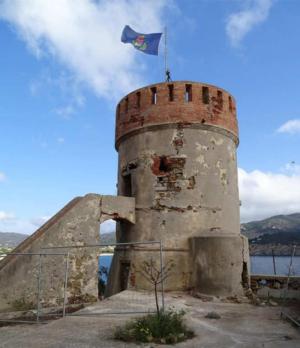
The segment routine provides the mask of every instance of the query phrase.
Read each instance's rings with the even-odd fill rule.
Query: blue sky
[[[120,42],[121,32],[126,23],[139,32],[160,32],[167,24],[169,43],[169,63],[173,80],[192,80],[215,84],[226,89],[234,95],[237,101],[240,132],[240,145],[238,151],[240,194],[242,202],[241,215],[243,222],[283,213],[300,212],[300,85],[300,65],[299,24],[300,4],[299,0],[212,0],[178,1],[99,0],[0,0],[0,150],[0,231],[8,231],[30,233],[74,197],[91,192],[106,194],[116,194],[117,153],[114,149],[115,104],[123,95],[138,87],[163,80],[163,63],[162,46],[159,57],[148,56]]]

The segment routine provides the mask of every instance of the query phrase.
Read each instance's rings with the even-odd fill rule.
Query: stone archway
[[[118,196],[102,196],[100,203],[100,220],[99,218],[100,226],[101,230],[101,224],[107,221],[111,220],[115,220],[117,223],[117,225],[124,223],[135,224],[135,198],[130,197]],[[110,289],[115,286],[116,277],[109,272],[107,282],[107,287]],[[119,273],[119,277],[122,277],[122,269]],[[123,270],[124,275],[128,267]],[[106,291],[106,295],[112,292],[110,291]],[[112,264],[116,262],[113,257]],[[112,268],[116,271],[116,266]],[[118,226],[116,226],[118,232],[119,230]],[[100,234],[100,240],[102,244],[102,242]],[[118,240],[123,238],[117,238]]]

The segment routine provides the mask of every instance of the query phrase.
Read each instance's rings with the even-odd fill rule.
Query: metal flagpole
[[[164,49],[165,71],[165,81],[167,82],[171,81],[170,71],[168,67],[168,57],[167,40],[167,26],[165,26],[164,31]]]
[[[165,25],[164,32],[164,49],[165,47],[164,52],[165,67],[164,71],[165,69],[165,79],[167,75],[167,28]]]

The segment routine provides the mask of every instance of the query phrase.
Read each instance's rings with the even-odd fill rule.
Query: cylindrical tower
[[[238,131],[235,100],[228,92],[215,86],[189,81],[178,81],[151,85],[137,90],[124,97],[118,104],[116,114],[116,148],[119,154],[118,179],[118,195],[136,197],[136,224],[119,223],[117,229],[117,242],[163,240],[164,262],[172,261],[175,266],[166,282],[166,287],[171,290],[195,289],[202,292],[218,294],[241,294],[243,285],[247,283],[248,255],[247,243],[240,234],[239,201],[237,178],[236,149],[238,142]],[[127,251],[116,248],[109,285],[109,293],[115,293],[127,287],[147,288],[147,283],[139,273],[140,264],[151,256],[155,260],[160,259],[155,246],[139,246]]]

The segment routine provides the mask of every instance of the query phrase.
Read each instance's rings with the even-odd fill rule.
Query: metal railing
[[[41,252],[33,253],[19,253],[9,252],[7,253],[0,253],[0,257],[2,256],[6,257],[7,256],[31,256],[29,257],[35,256],[39,257],[38,263],[37,282],[37,286],[36,284],[37,289],[36,314],[33,312],[32,314],[36,316],[36,320],[26,320],[10,319],[0,318],[0,322],[13,323],[28,323],[30,324],[35,323],[39,323],[43,322],[42,317],[43,316],[42,309],[41,299],[42,285],[41,281],[42,275],[43,257],[56,256],[63,256],[65,259],[64,282],[63,289],[63,301],[62,316],[65,316],[67,300],[66,295],[68,273],[69,257],[69,253],[45,253]],[[52,316],[48,313],[47,315]]]
[[[37,294],[36,309],[32,314],[35,315],[35,320],[24,320],[0,318],[0,322],[13,323],[27,323],[31,324],[36,323],[43,323],[47,320],[42,319],[46,316],[54,316],[58,317],[73,316],[89,316],[119,314],[129,314],[152,313],[154,311],[125,310],[113,310],[94,313],[87,313],[83,312],[75,313],[68,313],[67,308],[68,279],[70,271],[69,270],[70,255],[75,256],[76,259],[76,253],[72,254],[72,250],[80,249],[99,248],[101,257],[101,249],[108,247],[123,247],[128,248],[138,246],[156,245],[159,247],[155,251],[159,252],[159,266],[161,279],[159,292],[161,295],[161,308],[163,311],[165,307],[164,286],[164,274],[163,251],[162,241],[139,241],[137,242],[101,244],[79,245],[61,245],[41,248],[40,252],[32,253],[0,253],[0,256],[37,256],[39,257],[37,265],[37,281],[36,290]],[[49,256],[64,257],[65,261],[63,275],[63,295],[62,310],[61,314],[45,313],[43,311],[43,307],[41,299],[41,295],[43,291],[43,277],[47,277],[47,269],[43,269],[43,261],[45,257],[51,257]],[[64,249],[64,252],[57,252],[54,250],[61,250]],[[154,297],[153,299],[153,305],[154,303]]]
[[[296,251],[296,244],[295,246],[294,244],[289,266],[287,281],[285,290],[284,288],[283,291],[283,297],[281,309],[281,314],[280,312],[281,318],[284,318],[290,321],[299,328],[300,326],[300,322],[295,318],[291,315],[287,313],[287,312],[283,310],[286,300],[286,295],[288,290],[291,274],[292,267],[293,265],[293,261]]]
[[[138,242],[114,243],[105,244],[99,243],[100,244],[78,245],[71,245],[59,246],[43,247],[42,250],[51,250],[68,249],[68,255],[71,254],[70,250],[75,249],[96,248],[100,248],[100,257],[101,255],[101,248],[110,247],[129,247],[145,245],[158,245],[160,274],[161,280],[160,284],[161,302],[161,308],[163,312],[165,307],[164,288],[164,274],[163,251],[163,246],[161,241],[136,241]],[[129,311],[123,310],[125,311],[114,311],[94,313],[86,313],[82,312],[76,313],[66,313],[64,310],[63,316],[95,316],[99,315],[130,314],[155,313],[155,311],[139,311],[135,310],[133,311]]]

